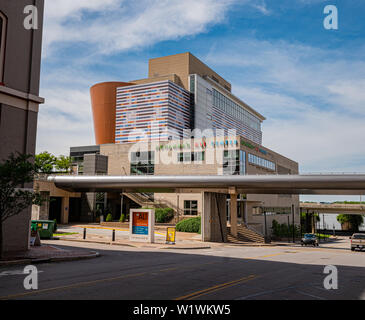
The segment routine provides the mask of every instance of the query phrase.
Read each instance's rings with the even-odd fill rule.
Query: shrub
[[[113,221],[113,217],[112,214],[109,213],[106,218],[106,222],[112,222]]]
[[[119,220],[119,222],[120,222],[124,223],[126,219],[125,220],[125,215],[123,214],[121,214],[121,216]]]
[[[174,216],[174,210],[171,208],[158,208],[156,209],[155,210],[155,222],[158,223],[166,223],[170,221]]]
[[[201,234],[201,217],[195,217],[193,218],[187,219],[180,222],[176,225],[176,231],[182,232],[197,233]]]
[[[294,228],[296,237],[299,237],[301,234],[300,226],[295,225],[294,227],[292,224],[288,226],[287,224],[279,224],[275,219],[274,221],[273,219],[272,224],[273,235],[280,238],[284,238],[290,236],[292,236],[293,232],[293,228]]]

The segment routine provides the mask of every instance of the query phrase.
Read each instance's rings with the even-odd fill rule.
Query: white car
[[[361,249],[359,250],[365,249],[365,234],[356,233],[350,238],[351,240],[351,251],[353,251],[356,249]]]

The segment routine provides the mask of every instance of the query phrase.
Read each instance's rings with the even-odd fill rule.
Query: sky
[[[93,84],[104,81],[126,81],[148,77],[148,59],[162,56],[190,51],[231,83],[233,93],[267,118],[263,125],[263,145],[300,163],[300,173],[327,172],[365,172],[365,7],[364,0],[167,0],[47,0],[45,10],[43,55],[41,81],[41,95],[47,102],[40,107],[37,146],[37,153],[48,151],[56,155],[69,154],[69,146],[95,145],[89,90]],[[335,5],[338,10],[338,30],[328,30],[324,28],[324,8],[328,5]],[[332,201],[334,197],[307,197],[303,200],[318,199]],[[347,196],[340,199],[356,200],[360,198]]]

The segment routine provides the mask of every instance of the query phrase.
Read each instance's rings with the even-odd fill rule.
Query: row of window
[[[249,154],[248,157],[248,162],[251,164],[257,165],[273,171],[276,171],[276,164],[273,162],[262,158],[252,154]]]
[[[257,118],[247,111],[241,106],[236,103],[222,94],[218,90],[213,89],[213,106],[214,106],[222,110],[226,113],[230,115],[244,123],[250,127],[258,131],[261,131],[261,121]]]
[[[224,150],[223,159],[223,175],[246,175],[246,152],[242,150]],[[151,151],[147,152],[137,152],[131,154],[131,175],[153,175],[155,170],[154,167],[154,163],[155,152]],[[205,151],[201,152],[186,152],[178,153],[177,158],[178,162],[182,163],[201,162],[205,161]],[[248,154],[248,163],[260,166],[273,171],[276,171],[276,164],[273,162],[252,154]]]
[[[205,161],[205,152],[190,152],[188,153],[179,153],[178,156],[178,162],[190,163],[193,162],[200,162]]]

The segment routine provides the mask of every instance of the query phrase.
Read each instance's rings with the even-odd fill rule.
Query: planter
[[[100,222],[100,225],[105,227],[116,228],[122,228],[129,229],[129,222],[123,222],[125,223],[117,222]]]

